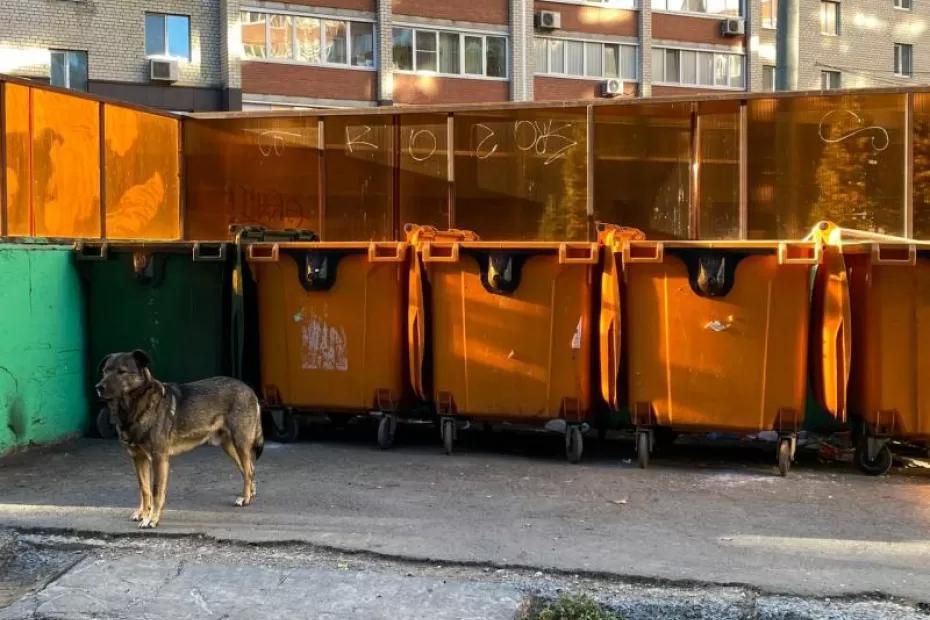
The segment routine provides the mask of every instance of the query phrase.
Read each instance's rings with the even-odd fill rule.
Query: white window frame
[[[909,72],[905,73],[898,70],[902,68],[903,63],[896,61],[901,59],[903,55],[899,53],[894,66],[894,73],[895,77],[904,78],[913,78],[914,70],[914,44],[894,43],[894,50],[896,51],[900,48],[908,48],[910,53],[909,56],[910,63]]]
[[[841,3],[833,0],[820,0],[820,34],[823,36],[837,37],[842,33],[841,22]],[[826,24],[824,10],[826,5],[832,5],[835,11],[834,15],[833,24]],[[829,32],[825,31],[825,28],[830,28]]]
[[[726,13],[713,13],[706,11],[697,11],[677,9],[667,9],[669,0],[662,0],[667,8],[651,8],[652,13],[685,15],[707,19],[719,20],[723,18],[733,18],[745,19],[746,13],[746,0],[739,0],[738,15],[730,15]],[[655,0],[641,0],[650,4]]]
[[[765,92],[775,92],[777,89],[777,69],[776,65],[762,65],[762,69],[760,71],[762,78],[763,85],[762,86],[762,90]],[[768,67],[772,69],[771,74],[771,82],[767,85],[771,88],[766,89],[765,70]]]
[[[546,65],[543,70],[537,66],[534,71],[534,75],[554,77],[568,79],[579,79],[591,81],[598,81],[606,79],[620,79],[626,82],[639,83],[641,71],[640,72],[641,63],[639,45],[632,43],[602,40],[577,39],[558,37],[535,36],[533,53],[536,54],[535,45],[537,40],[546,40]],[[577,75],[564,72],[551,72],[549,69],[551,61],[551,54],[548,41],[562,41],[563,69],[568,67],[568,51],[565,42],[579,42],[585,44],[596,44],[601,45],[602,73],[600,77],[587,75],[588,65],[588,58],[586,45],[583,51],[582,75]],[[622,58],[622,51],[619,50],[618,65],[618,77],[603,75],[603,45],[614,45],[620,48],[624,46],[634,48],[635,60],[634,66],[636,74],[633,78],[627,78],[623,76]]]
[[[666,51],[679,51],[678,82],[670,82],[666,79],[659,81],[653,81],[654,85],[690,88],[710,89],[737,92],[747,90],[746,61],[746,54],[739,54],[720,50],[685,47],[676,47],[661,45],[654,45],[653,50],[663,50],[663,67]],[[683,71],[680,51],[699,53],[695,58],[697,79],[701,80],[699,56],[701,53],[710,54],[715,58],[711,66],[716,68],[716,56],[726,56],[727,76],[727,85],[704,84],[699,81],[695,84],[681,82]],[[730,86],[730,58],[734,56],[739,57],[741,61],[743,86]],[[712,83],[716,77],[712,76]]]
[[[269,55],[270,33],[270,19],[265,19],[265,57],[255,57],[245,56],[244,45],[241,54],[243,62],[265,62],[334,68],[367,71],[377,71],[379,62],[378,51],[378,26],[374,20],[355,18],[349,19],[339,16],[309,13],[299,13],[253,8],[248,6],[244,6],[239,9],[241,30],[241,13],[246,12],[263,14],[268,16],[277,15],[292,18],[291,29],[291,56],[287,58],[281,57],[273,57]],[[295,18],[305,18],[316,19],[320,20],[320,62],[309,62],[297,59],[297,29],[294,24]],[[351,31],[353,22],[372,24],[372,67],[352,65],[352,36]],[[322,21],[338,21],[346,24],[346,63],[334,63],[325,61],[326,33]]]
[[[174,13],[158,11],[145,11],[143,15],[143,46],[147,42],[144,30],[145,26],[146,16],[153,15],[161,16],[163,20],[163,32],[165,48],[164,53],[158,54],[150,54],[146,52],[145,58],[162,58],[187,61],[191,63],[193,55],[193,37],[191,29],[192,19],[192,15],[180,13]],[[170,44],[168,36],[167,17],[181,17],[186,18],[188,27],[187,35],[187,56],[173,56],[169,54]]]
[[[909,12],[913,11],[913,4],[914,0],[893,0],[893,5],[894,9]]]
[[[767,30],[777,30],[777,21],[778,3],[782,0],[767,0],[768,3],[772,11],[771,15],[772,15],[770,22],[766,22],[762,16],[761,3],[760,4],[760,20],[761,28]]]
[[[553,3],[574,5],[589,6],[612,9],[637,10],[640,8],[640,0],[605,0],[601,1],[595,0],[546,0]]]
[[[842,88],[842,72],[835,70],[821,70],[821,90],[837,90]],[[830,84],[825,85],[825,78],[828,76],[833,76],[835,75],[838,79],[838,83],[835,87],[828,85]]]
[[[403,69],[391,68],[394,73],[404,74],[433,75],[444,77],[449,77],[498,81],[510,81],[510,39],[508,34],[483,31],[437,28],[406,23],[393,23],[391,37],[393,42],[393,30],[398,29],[412,30],[411,42],[412,50],[412,69]],[[458,35],[459,43],[459,73],[449,73],[440,71],[439,46],[440,33],[454,34]],[[432,32],[437,39],[436,58],[436,71],[418,69],[416,53],[417,31]],[[501,77],[487,75],[487,37],[505,39],[505,76]],[[482,74],[478,74],[465,72],[465,36],[482,39]]]
[[[49,49],[49,81],[50,85],[61,88],[72,89],[69,55],[79,53],[84,55],[85,63],[85,71],[87,75],[84,86],[89,87],[89,53],[85,50],[61,49]],[[65,60],[64,67],[64,85],[60,86],[51,84],[51,71],[52,57],[56,54],[62,54]],[[86,90],[78,91],[79,92],[86,92]]]

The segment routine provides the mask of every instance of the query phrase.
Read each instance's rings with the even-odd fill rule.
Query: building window
[[[335,65],[371,68],[375,65],[374,48],[374,25],[369,22],[359,22],[247,11],[241,13],[243,57],[247,59],[257,59],[270,58],[317,65]]]
[[[145,51],[147,56],[154,56],[176,58],[190,60],[190,16],[155,13],[145,13]]]
[[[840,7],[839,3],[830,1],[823,0],[821,3],[821,35],[838,36],[840,33]]]
[[[913,73],[913,65],[912,61],[913,55],[913,46],[910,44],[900,44],[896,43],[894,46],[894,74],[901,77],[912,77]]]
[[[590,5],[602,7],[612,8],[633,9],[637,8],[636,0],[550,0],[558,3]]]
[[[841,73],[838,71],[830,71],[826,70],[821,72],[821,90],[828,90],[837,89],[841,88]]]
[[[607,78],[620,78],[633,81],[638,79],[636,46],[602,42],[577,41],[537,37],[535,41],[536,49],[536,74],[578,77]]]
[[[742,14],[741,7],[741,0],[652,0],[652,7],[653,11],[670,12],[695,13],[738,17]]]
[[[87,90],[88,71],[87,66],[87,53],[83,51],[63,50],[50,50],[50,82],[52,86],[83,91]]]
[[[767,65],[762,65],[762,90],[768,92],[776,90],[776,70],[775,66]]]
[[[912,0],[894,0],[894,7],[897,9],[908,10],[909,12],[912,8]]]
[[[653,81],[660,83],[735,88],[744,88],[744,60],[743,55],[693,50],[686,50],[663,48],[653,48]]]
[[[495,78],[504,78],[508,77],[507,66],[507,42],[506,37],[402,27],[395,27],[393,31],[393,52],[394,70],[423,72],[447,75],[459,75],[484,76]]]
[[[762,28],[775,29],[777,26],[778,0],[761,0],[761,24]]]

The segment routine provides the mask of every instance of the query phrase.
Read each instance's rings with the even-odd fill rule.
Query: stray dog
[[[128,450],[136,471],[140,493],[140,504],[131,517],[142,528],[157,527],[164,509],[169,471],[169,457],[192,449],[208,442],[221,447],[237,465],[243,477],[243,494],[234,501],[236,506],[248,506],[255,496],[254,463],[262,453],[264,443],[258,399],[252,389],[238,380],[226,377],[216,377],[184,384],[166,384],[155,379],[150,369],[150,359],[144,351],[138,350],[128,353],[116,353],[106,356],[100,363],[101,381],[95,385],[98,396],[105,401],[116,423],[119,437]]]

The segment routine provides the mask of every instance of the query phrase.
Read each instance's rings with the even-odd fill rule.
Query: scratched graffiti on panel
[[[400,224],[416,224],[447,228],[451,227],[449,204],[450,185],[449,174],[449,154],[447,116],[442,114],[400,116],[399,191],[399,202]]]
[[[587,213],[587,116],[584,107],[555,110],[520,110],[493,112],[455,113],[455,226],[477,231],[484,239],[506,239],[575,240],[589,238],[593,233]]]
[[[322,231],[324,240],[389,240],[394,237],[393,204],[393,187],[394,129],[392,117],[384,115],[326,117],[324,123],[326,170],[326,206]]]

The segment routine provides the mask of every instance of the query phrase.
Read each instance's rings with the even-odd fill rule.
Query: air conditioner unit
[[[178,81],[178,64],[177,60],[169,59],[152,58],[150,61],[150,77],[151,81],[167,82],[172,83]]]
[[[623,94],[624,88],[624,84],[623,80],[615,78],[607,79],[600,83],[600,96],[605,97],[614,97]]]
[[[540,11],[535,14],[535,25],[537,29],[552,30],[561,28],[561,13],[554,11]]]
[[[721,34],[724,36],[741,36],[745,35],[745,23],[744,19],[732,18],[731,19],[727,19],[721,22]]]

